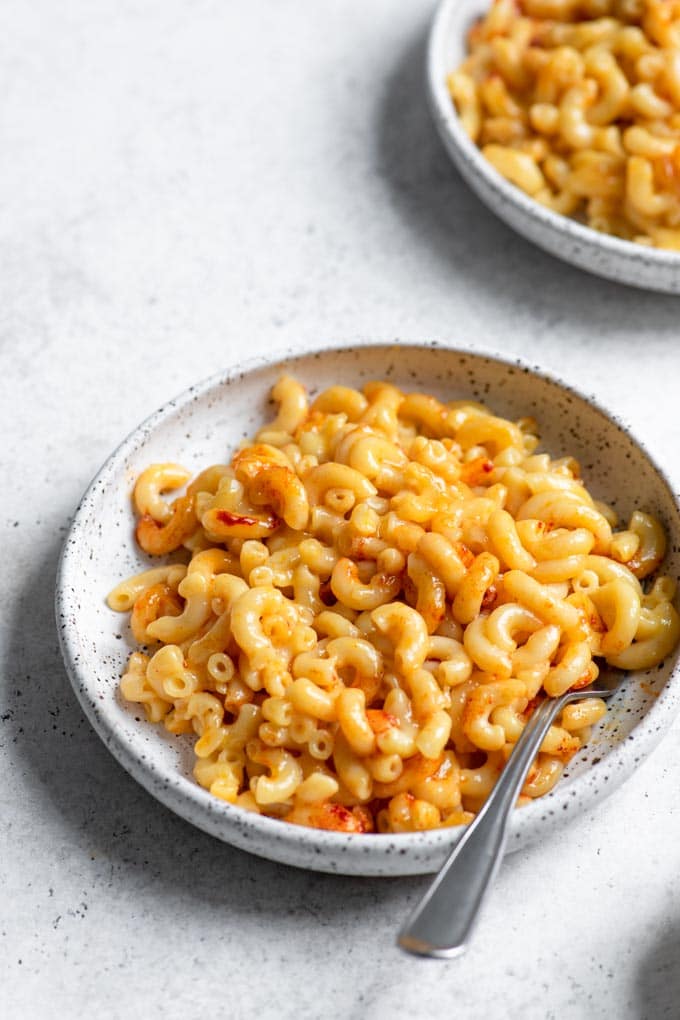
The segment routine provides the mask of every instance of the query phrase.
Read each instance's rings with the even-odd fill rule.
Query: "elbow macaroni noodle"
[[[635,242],[680,251],[680,1],[668,0],[494,0],[488,14],[470,29],[467,59],[448,78],[449,90],[465,129],[490,163],[508,180],[553,211],[576,218],[593,228]]]
[[[196,734],[194,777],[218,799],[293,823],[346,832],[403,832],[466,823],[483,804],[537,702],[589,684],[598,677],[598,659],[621,669],[648,669],[668,655],[680,637],[680,620],[672,604],[676,584],[667,576],[649,580],[665,556],[665,533],[653,517],[635,510],[626,529],[613,532],[615,514],[592,499],[572,458],[553,460],[537,448],[534,421],[506,422],[477,404],[404,393],[388,383],[371,383],[358,390],[336,385],[309,402],[301,385],[285,375],[272,390],[279,412],[230,462],[206,469],[172,501],[163,496],[186,486],[190,474],[174,463],[154,464],[141,473],[134,490],[139,546],[155,556],[183,550],[184,563],[156,567],[121,583],[108,597],[111,609],[130,612],[132,634],[143,650],[133,653],[121,682],[122,695],[173,734]],[[547,736],[523,789],[522,802],[548,792],[605,711],[604,701],[589,700],[568,705]]]

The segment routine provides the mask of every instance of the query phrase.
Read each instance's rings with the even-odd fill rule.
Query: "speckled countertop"
[[[103,0],[99,3],[5,0],[1,21],[0,404],[3,422],[2,676],[0,695],[0,974],[4,1015],[16,1017],[353,1017],[614,1018],[680,1017],[680,724],[620,792],[553,838],[507,859],[470,954],[452,964],[406,958],[394,946],[395,931],[427,880],[359,880],[310,875],[250,857],[195,831],[152,800],[107,754],[74,701],[59,655],[52,610],[56,563],[65,527],[85,485],[119,439],[166,398],[244,354],[297,343],[372,337],[477,341],[558,371],[622,414],[662,460],[680,474],[678,300],[632,291],[582,274],[531,248],[485,211],[454,173],[429,123],[422,88],[423,41],[433,3],[386,0],[252,0],[248,3]]]

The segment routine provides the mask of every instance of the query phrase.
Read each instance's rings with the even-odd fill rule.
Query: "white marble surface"
[[[629,290],[585,275],[531,248],[484,210],[453,172],[427,120],[422,89],[423,40],[432,2],[381,0],[253,0],[243,4],[206,0],[4,1],[1,24],[0,404],[3,423],[2,677],[0,695],[0,973],[4,1015],[18,1017],[322,1017],[650,1018],[680,1017],[679,724],[623,790],[560,835],[507,860],[470,954],[450,964],[405,958],[394,947],[394,931],[425,885],[423,880],[358,880],[309,875],[248,857],[194,830],[154,802],[111,759],[80,714],[60,661],[52,613],[56,559],[66,524],[89,478],[121,437],[168,396],[244,354],[317,338],[321,343],[370,336],[479,342],[559,371],[623,414],[656,453],[680,475],[678,301]]]

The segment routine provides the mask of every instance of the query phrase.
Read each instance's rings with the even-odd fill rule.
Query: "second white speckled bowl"
[[[463,128],[447,88],[446,78],[464,59],[466,33],[473,21],[488,10],[491,0],[443,0],[436,13],[430,33],[427,62],[427,82],[429,102],[437,129],[448,152],[461,174],[486,205],[515,230],[548,252],[583,269],[615,281],[662,292],[680,293],[680,253],[657,249],[626,241],[591,229],[570,218],[554,213],[505,180],[483,156]]]
[[[624,519],[637,506],[659,516],[671,537],[667,569],[676,577],[680,568],[680,520],[674,494],[666,478],[644,450],[616,420],[582,396],[547,375],[499,357],[427,345],[391,344],[306,352],[291,352],[277,360],[263,360],[237,367],[196,386],[161,409],[130,435],[107,461],[82,499],[64,547],[58,579],[56,610],[62,650],[76,694],[93,727],[121,764],[154,796],[185,819],[226,842],[264,857],[314,870],[360,875],[397,875],[436,871],[463,830],[453,829],[401,835],[348,835],[303,828],[243,811],[213,797],[193,780],[191,740],[174,737],[145,721],[138,707],[122,701],[117,684],[133,644],[125,616],[109,611],[104,597],[121,579],[141,570],[149,562],[134,543],[131,493],[136,476],[148,463],[173,460],[195,470],[228,459],[236,444],[270,417],[269,390],[284,369],[298,377],[312,393],[337,382],[359,387],[369,379],[385,378],[407,390],[430,392],[443,399],[471,398],[488,403],[496,412],[514,419],[529,414],[539,421],[543,448],[557,456],[572,453],[582,464],[586,481],[596,496],[615,505]],[[680,705],[677,653],[649,674],[631,677],[586,748],[571,762],[567,775],[549,795],[513,813],[509,850],[536,840],[612,791],[659,741]]]

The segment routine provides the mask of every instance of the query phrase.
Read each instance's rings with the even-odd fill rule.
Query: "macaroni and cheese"
[[[464,127],[489,162],[510,182],[553,211],[577,218],[592,228],[635,242],[680,251],[680,1],[669,0],[494,0],[487,15],[470,28],[467,59],[448,78],[449,89]]]
[[[302,825],[347,832],[404,832],[467,823],[484,803],[537,702],[594,682],[602,662],[623,670],[644,670],[662,661],[680,637],[672,579],[654,576],[665,554],[665,534],[656,519],[638,510],[620,531],[612,510],[593,499],[581,480],[576,460],[538,452],[537,424],[530,418],[508,421],[472,401],[441,402],[428,394],[403,392],[388,382],[370,382],[361,390],[335,385],[310,401],[300,383],[284,375],[272,389],[279,413],[231,458],[231,463],[209,466],[194,479],[177,463],[155,463],[142,472],[134,489],[137,543],[152,556],[178,555],[120,584],[108,597],[111,609],[128,612],[136,645],[121,682],[122,695],[173,734],[196,734],[194,775],[199,784],[230,804]],[[523,801],[546,794],[606,711],[603,700],[570,703],[547,735],[522,791]]]

